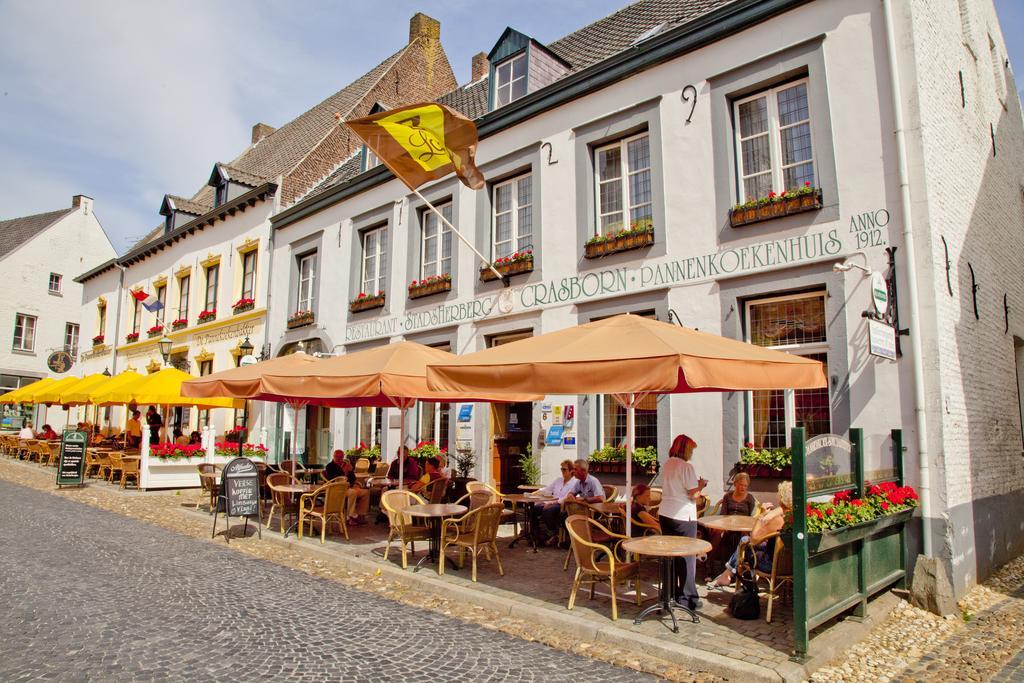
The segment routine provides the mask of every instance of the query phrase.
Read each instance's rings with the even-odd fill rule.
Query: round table
[[[510,543],[508,547],[512,549],[519,540],[528,539],[535,553],[538,549],[533,524],[533,515],[534,506],[538,503],[552,502],[558,500],[554,496],[546,495],[538,495],[534,493],[519,493],[517,494],[504,494],[502,499],[512,502],[514,511],[516,505],[525,505],[526,511],[524,522],[519,533]]]
[[[653,535],[624,540],[621,547],[631,553],[661,558],[662,568],[659,602],[642,611],[634,620],[634,624],[640,624],[644,618],[655,612],[667,613],[672,618],[672,632],[679,633],[678,625],[674,610],[679,609],[689,613],[693,623],[699,623],[699,616],[692,610],[686,607],[674,605],[673,594],[676,582],[674,558],[695,556],[709,552],[713,547],[706,541],[685,536]]]
[[[297,483],[291,484],[275,485],[274,488],[280,491],[293,494],[303,494],[310,493],[318,488],[316,485]],[[297,529],[298,523],[298,517],[296,517],[296,522],[286,529],[284,536],[286,538],[292,530]],[[268,519],[268,528],[270,523]]]
[[[442,519],[462,514],[468,511],[467,506],[455,504],[427,504],[409,505],[403,511],[411,516],[416,517],[426,518],[431,529],[428,555],[420,559],[413,571],[417,571],[427,559],[436,564],[440,547],[441,523]]]
[[[699,518],[697,523],[707,528],[727,532],[736,532],[749,533],[753,528],[756,517],[745,515],[713,515]]]
[[[518,490],[526,492],[531,492],[539,490],[544,487],[538,485],[522,484],[517,487]]]

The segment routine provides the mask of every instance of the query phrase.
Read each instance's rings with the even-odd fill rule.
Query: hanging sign
[[[50,354],[47,360],[47,367],[53,372],[58,374],[66,372],[70,370],[74,363],[72,356],[66,351],[61,350]]]
[[[869,354],[894,361],[897,360],[896,345],[896,332],[894,327],[880,321],[872,319],[868,319],[869,345]]]
[[[871,275],[870,280],[871,296],[874,309],[879,316],[884,316],[888,310],[889,300],[888,288],[884,277],[880,272],[874,271]]]
[[[84,481],[84,469],[86,448],[88,441],[88,436],[85,431],[69,430],[63,433],[61,442],[56,484],[60,486],[71,485],[82,485]]]

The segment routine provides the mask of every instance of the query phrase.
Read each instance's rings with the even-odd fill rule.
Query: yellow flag
[[[420,103],[345,122],[396,176],[413,189],[427,182],[454,172],[462,182],[473,189],[484,187],[484,178],[473,160],[478,139],[475,124],[454,110],[436,103]]]

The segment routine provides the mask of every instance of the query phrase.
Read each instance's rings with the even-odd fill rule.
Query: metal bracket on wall
[[[682,90],[681,97],[682,101],[688,103],[691,101],[687,94],[688,91],[692,93],[692,102],[689,114],[685,121],[686,125],[690,123],[695,109],[697,97],[697,90],[695,86],[691,84],[687,84]]]
[[[945,269],[947,288],[950,296],[953,297],[953,291],[951,285],[950,275],[951,263],[950,263],[948,246],[944,236],[940,236],[944,247],[945,261]]]
[[[977,302],[977,292],[980,286],[977,282],[973,267],[969,261],[968,266],[971,277],[971,285],[973,309],[976,320],[980,320]]]
[[[668,322],[670,323],[674,321],[677,324],[682,327],[683,324],[678,314],[672,308],[668,308]]]
[[[897,280],[897,271],[895,255],[897,247],[891,246],[885,249],[888,259],[888,271],[884,276],[891,303],[882,319],[893,326],[896,331],[895,343],[897,356],[902,356],[901,336],[910,336],[910,328],[900,328],[899,313],[899,304]]]
[[[1008,298],[1005,292],[1003,296],[1004,316],[1004,334],[1008,333],[1009,325],[1009,317],[1010,309],[1008,305]]]

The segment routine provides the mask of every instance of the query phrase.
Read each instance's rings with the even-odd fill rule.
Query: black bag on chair
[[[759,593],[755,575],[750,571],[746,571],[739,578],[740,586],[731,599],[729,605],[729,610],[736,619],[755,620],[760,618],[760,608]]]

